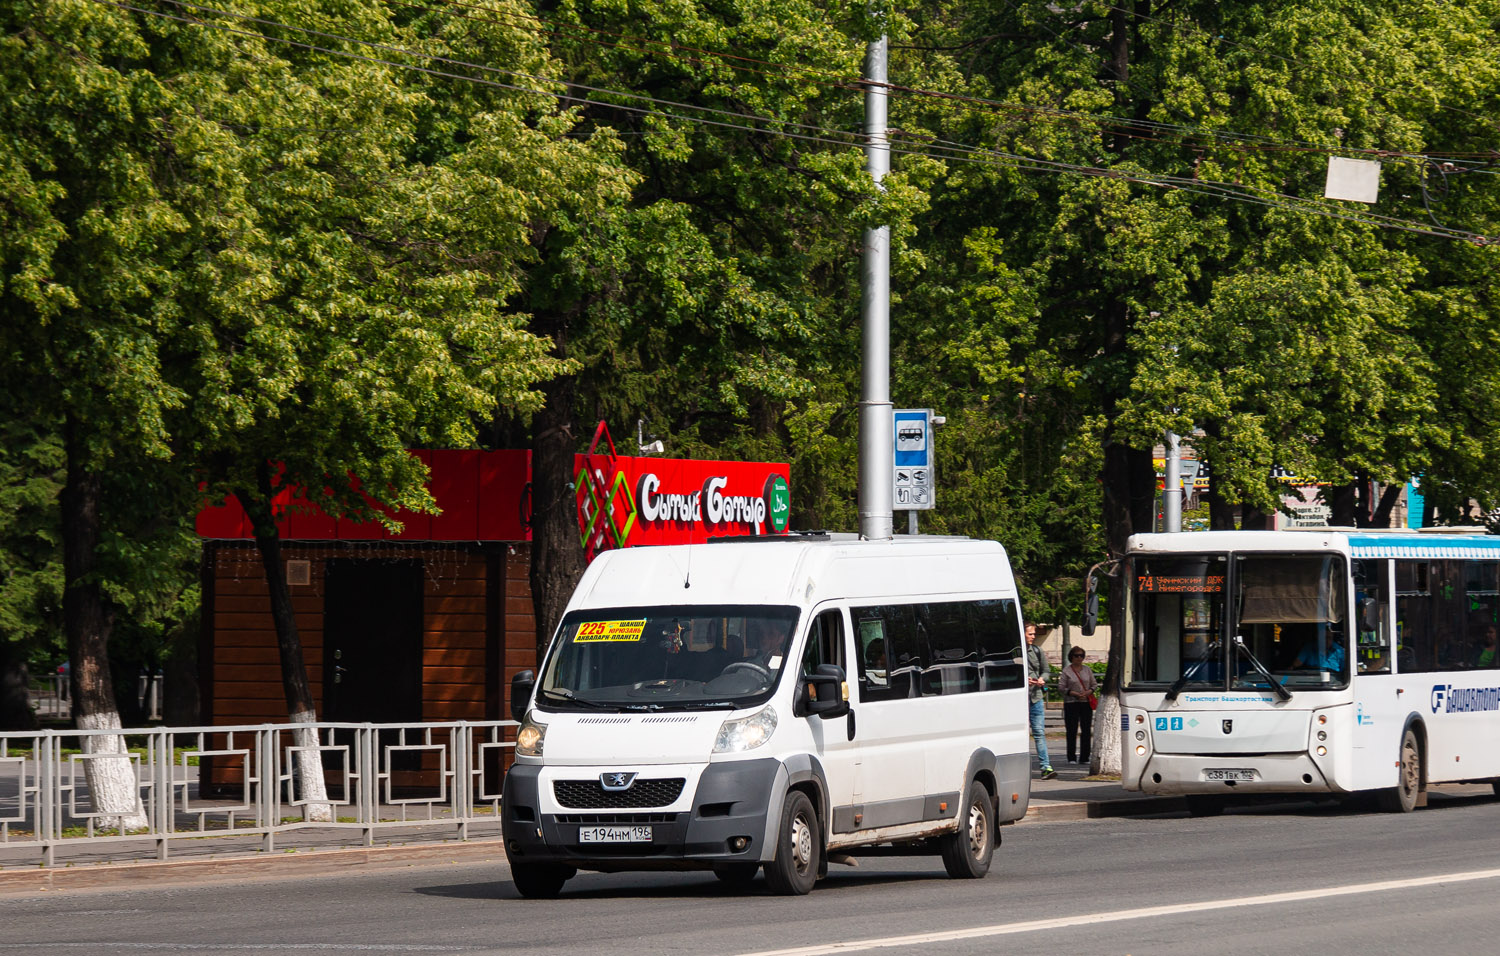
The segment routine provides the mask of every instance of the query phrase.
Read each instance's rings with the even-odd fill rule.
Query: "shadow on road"
[[[770,893],[762,876],[743,888],[730,887],[705,872],[681,872],[673,874],[682,881],[667,885],[637,883],[635,879],[646,872],[660,878],[662,871],[644,871],[636,873],[607,874],[581,873],[564,886],[558,900],[682,899],[690,900],[741,898],[748,900],[780,898]],[[839,867],[832,870],[829,877],[819,881],[813,892],[819,896],[873,886],[949,879],[938,863],[932,870],[889,870],[875,872]],[[509,880],[491,882],[419,887],[412,888],[418,894],[455,899],[504,900],[545,904],[547,900],[524,900]]]

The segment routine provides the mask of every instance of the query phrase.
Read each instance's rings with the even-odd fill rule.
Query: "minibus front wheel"
[[[810,799],[799,789],[788,793],[784,803],[775,856],[765,864],[766,879],[771,891],[779,895],[804,895],[811,891],[817,879],[821,866],[821,856],[824,850],[820,824]]]

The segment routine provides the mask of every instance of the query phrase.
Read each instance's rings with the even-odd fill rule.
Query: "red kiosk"
[[[399,514],[403,531],[287,511],[279,523],[284,561],[309,677],[321,721],[360,722],[497,720],[508,714],[509,679],[519,670],[536,667],[536,640],[529,583],[529,451],[414,451],[431,469],[430,489],[442,512],[437,515]],[[602,425],[590,452],[577,456],[575,468],[580,533],[589,556],[611,547],[702,542],[715,535],[781,533],[789,511],[789,465],[616,456]],[[287,717],[267,586],[246,516],[234,500],[199,513],[196,530],[204,540],[202,571],[203,611],[199,658],[202,724],[219,726],[285,722]]]

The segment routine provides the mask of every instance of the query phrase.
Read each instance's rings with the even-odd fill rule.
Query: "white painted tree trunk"
[[[296,769],[297,791],[306,801],[303,807],[304,822],[333,823],[332,805],[328,802],[327,789],[322,763],[317,731],[311,727],[298,727],[293,730],[294,746],[306,749],[297,750],[298,759]],[[313,711],[291,715],[292,722],[299,724],[309,724],[316,722],[316,715]]]
[[[1122,771],[1122,763],[1120,721],[1120,700],[1118,695],[1100,693],[1099,705],[1094,714],[1091,762],[1091,775],[1119,776]]]
[[[95,821],[100,828],[116,828],[122,833],[146,829],[149,825],[142,801],[135,766],[128,753],[123,735],[110,734],[106,735],[87,735],[82,738],[84,754],[117,756],[95,756],[83,761],[86,781],[91,797],[94,811],[105,815]],[[112,711],[107,713],[79,714],[76,722],[79,730],[120,730],[122,726],[118,713]]]

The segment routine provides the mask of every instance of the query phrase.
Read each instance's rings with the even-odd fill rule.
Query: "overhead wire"
[[[579,32],[613,37],[652,49],[630,50],[707,66],[716,65],[790,82],[800,79],[787,73],[788,68],[831,88],[863,92],[868,84],[837,73],[800,64],[779,63],[578,24],[559,25],[557,21],[526,12],[502,11],[476,3],[452,0],[440,7],[414,0],[386,0],[395,5],[500,25],[518,23],[537,24],[543,31],[576,36],[584,42],[619,50],[624,45],[581,36]],[[1098,126],[1107,134],[1161,139],[1122,132],[1132,129],[1207,137],[1223,148],[1246,151],[1267,150],[1305,151],[1346,156],[1357,155],[1421,162],[1435,157],[1429,155],[1376,147],[1369,148],[1299,142],[1287,145],[1268,136],[1225,129],[1076,111],[1054,107],[1023,104],[978,96],[887,82],[885,90],[948,101],[966,109],[988,113],[996,109],[1020,112],[1047,119],[1074,120]],[[1493,151],[1473,153],[1445,153],[1435,159],[1497,156]],[[450,13],[450,7],[491,13],[492,17]],[[1194,143],[1193,148],[1208,148],[1202,143]],[[1049,28],[1059,39],[1070,42]],[[702,56],[686,56],[683,51]]]
[[[860,134],[709,107],[703,107],[600,87],[586,86],[407,49],[396,46],[235,13],[182,0],[161,0],[181,9],[195,9],[265,26],[358,45],[396,54],[533,81],[541,85],[570,87],[655,105],[697,110],[722,119],[682,115],[640,105],[629,105],[578,96],[552,89],[543,89],[404,63],[234,27],[192,15],[178,15],[113,0],[92,0],[100,4],[145,15],[220,30],[237,35],[424,74],[553,98],[557,101],[584,106],[599,106],[633,113],[847,148],[865,145]],[[937,144],[938,154],[928,149],[907,149],[892,143],[888,148],[898,154],[1040,172],[1065,172],[1103,178],[1112,178],[1242,201],[1484,245],[1495,241],[1481,234],[1439,226],[1430,228],[1408,220],[1309,204],[1305,200],[1273,194],[1274,200],[1249,192],[1227,193],[1230,184],[1215,184],[1178,177],[1126,173],[1118,169],[1060,163],[959,144]],[[814,132],[791,132],[776,125]],[[730,122],[739,119],[765,126]]]

